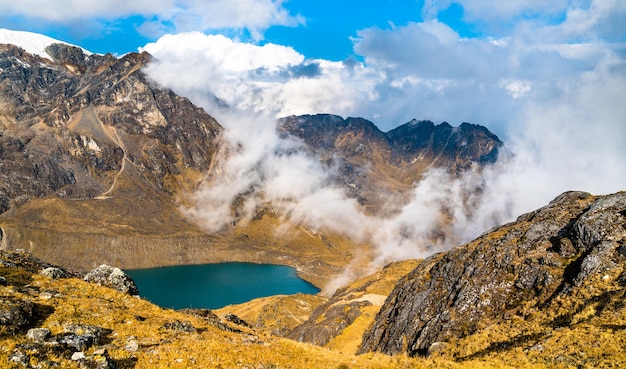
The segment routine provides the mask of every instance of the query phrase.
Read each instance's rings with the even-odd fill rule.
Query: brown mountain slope
[[[547,206],[519,217],[517,221],[486,233],[468,244],[428,258],[396,286],[364,337],[360,352],[378,351],[390,354],[407,353],[411,356],[437,351],[459,360],[526,355],[531,362],[598,367],[614,365],[618,367],[626,365],[623,348],[626,344],[626,192],[605,196],[595,196],[580,192],[569,192],[558,197]]]
[[[119,59],[109,55],[85,55],[81,49],[55,43],[48,48],[49,60],[30,54],[13,45],[0,45],[0,245],[5,249],[25,249],[45,260],[78,270],[87,270],[104,262],[128,268],[230,261],[246,261],[285,264],[297,267],[302,276],[322,287],[363,249],[335,235],[312,235],[296,225],[280,224],[276,218],[261,215],[253,222],[209,236],[180,213],[179,206],[216,164],[216,154],[221,144],[221,127],[212,117],[189,101],[151,83],[140,69],[150,61],[150,55],[131,53]]]
[[[108,55],[84,55],[81,49],[60,44],[48,46],[49,59],[31,55],[14,46],[8,45],[0,46],[0,150],[0,212],[23,204],[30,199],[55,194],[60,197],[74,199],[104,197],[116,190],[117,180],[121,177],[170,195],[184,185],[197,180],[199,175],[209,168],[216,152],[222,129],[214,119],[185,99],[175,95],[171,91],[155,87],[146,79],[140,69],[150,61],[149,55],[132,53],[118,59]],[[131,168],[136,168],[141,177],[125,174]]]

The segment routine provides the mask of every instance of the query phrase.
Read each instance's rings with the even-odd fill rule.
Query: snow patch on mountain
[[[72,46],[76,46],[44,35],[31,32],[21,31],[17,31],[0,28],[0,44],[10,44],[18,46],[25,50],[26,52],[37,55],[44,58],[50,58],[50,56],[44,49],[51,44],[60,43]],[[88,55],[92,53],[84,49],[83,52]]]

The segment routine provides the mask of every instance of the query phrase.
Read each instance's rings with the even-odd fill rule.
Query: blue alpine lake
[[[217,309],[230,304],[242,303],[256,298],[282,294],[289,294],[302,293],[314,294],[319,292],[318,288],[306,281],[298,277],[294,268],[278,265],[228,262],[216,264],[189,265],[129,270],[125,271],[135,282],[142,297],[162,307],[175,309],[190,308],[198,308]]]

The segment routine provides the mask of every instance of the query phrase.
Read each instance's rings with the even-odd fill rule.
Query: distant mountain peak
[[[0,44],[10,44],[18,46],[27,52],[45,58],[49,59],[53,56],[46,50],[50,45],[57,44],[64,44],[70,46],[79,47],[41,34],[24,31],[17,31],[1,28],[0,29]],[[84,54],[89,55],[93,53],[81,48]]]

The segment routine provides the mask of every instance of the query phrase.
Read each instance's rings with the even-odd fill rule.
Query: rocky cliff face
[[[584,324],[585,339],[590,345],[603,337],[617,337],[614,328],[625,317],[626,257],[626,192],[597,197],[583,192],[568,192],[558,197],[547,206],[519,217],[516,221],[488,232],[468,244],[428,258],[398,284],[381,309],[373,324],[364,336],[360,352],[378,351],[390,354],[407,353],[412,356],[426,353],[445,342],[457,341],[467,337],[477,346],[468,356],[474,357],[494,351],[520,347],[541,352],[559,328],[573,329]],[[477,338],[481,333],[490,330],[491,335],[500,339],[482,348]],[[561,344],[561,355],[572,350],[572,357],[584,355],[582,341],[578,347]],[[493,327],[508,327],[498,333]],[[565,342],[564,335],[558,339]]]
[[[140,69],[150,61],[150,55],[131,53],[119,59],[109,55],[85,55],[81,49],[61,44],[52,44],[46,49],[49,59],[29,54],[13,45],[0,45],[0,213],[19,206],[29,200],[54,194],[60,197],[75,199],[104,197],[123,187],[117,183],[121,175],[158,193],[172,195],[184,181],[190,170],[200,173],[208,169],[216,151],[222,128],[214,119],[185,99],[150,83]],[[134,171],[139,178],[131,179]]]
[[[297,137],[302,140],[315,156],[327,165],[336,167],[338,172],[337,182],[343,184],[348,193],[371,211],[377,213],[383,211],[383,200],[410,189],[423,175],[429,168],[442,167],[457,175],[475,164],[481,165],[495,162],[502,142],[484,127],[467,123],[455,128],[444,122],[438,126],[429,121],[411,121],[386,133],[381,132],[373,123],[361,118],[343,118],[334,115],[320,114],[316,115],[295,116],[284,118],[279,121],[279,132]]]

